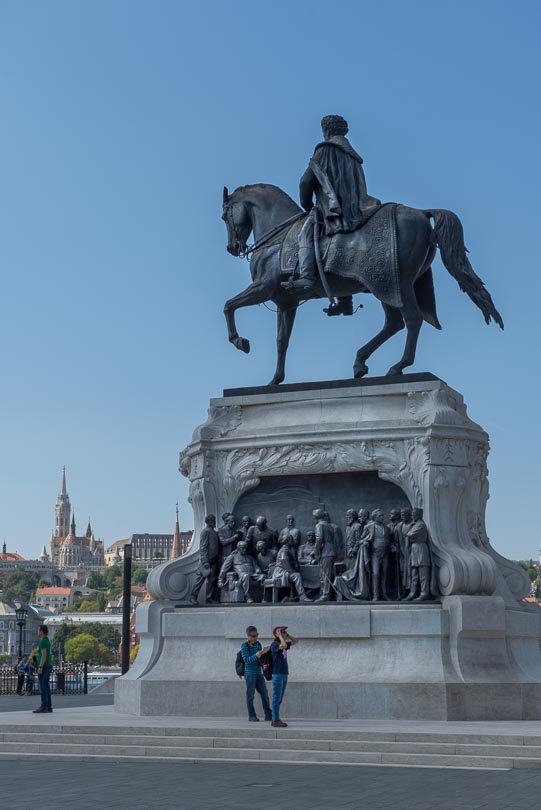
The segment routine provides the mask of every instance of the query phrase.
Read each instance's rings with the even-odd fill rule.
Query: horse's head
[[[248,238],[252,229],[252,224],[249,210],[245,200],[239,197],[237,193],[229,195],[227,187],[223,188],[223,211],[222,218],[226,225],[228,238],[227,251],[234,256],[239,257],[246,253]]]

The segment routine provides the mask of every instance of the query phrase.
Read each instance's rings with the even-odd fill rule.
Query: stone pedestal
[[[243,689],[232,666],[247,624],[255,623],[265,638],[275,624],[287,624],[303,642],[292,654],[292,677],[288,688],[289,716],[315,717],[461,719],[541,719],[541,658],[539,647],[541,610],[521,602],[530,589],[527,574],[492,549],[485,531],[488,435],[468,417],[462,396],[433,375],[408,375],[396,384],[385,379],[303,386],[283,386],[277,391],[234,392],[211,402],[208,420],[198,429],[180,459],[181,472],[188,477],[195,524],[194,541],[188,553],[151,571],[147,584],[155,602],[138,607],[136,629],[142,641],[136,665],[116,683],[115,705],[119,711],[141,714],[231,715],[243,711]],[[424,508],[441,602],[429,604],[340,604],[272,607],[248,606],[186,607],[198,562],[198,539],[206,513],[266,514],[273,529],[281,528],[286,513],[293,512],[303,533],[309,527],[312,508],[323,505],[336,523],[343,524],[345,507],[383,507],[384,511],[407,503]]]
[[[138,607],[137,630],[141,638],[141,648],[134,667],[115,683],[115,708],[119,712],[137,715],[166,715],[212,717],[246,716],[244,683],[235,675],[234,662],[249,623],[257,626],[263,641],[269,640],[272,627],[284,623],[301,641],[289,654],[291,674],[283,713],[283,717],[363,719],[462,720],[541,720],[541,673],[539,647],[539,611],[506,608],[502,597],[445,596],[441,604],[354,604],[211,607],[207,608],[176,607],[174,602],[158,601]]]

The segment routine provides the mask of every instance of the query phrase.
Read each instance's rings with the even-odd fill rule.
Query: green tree
[[[16,570],[7,572],[3,578],[2,599],[9,602],[16,600],[23,602],[29,602],[36,589],[40,578],[38,574],[34,572],[26,571],[18,566]]]
[[[114,586],[116,580],[122,579],[122,570],[118,565],[114,565],[107,568],[104,574],[104,578],[106,587],[111,588]]]
[[[96,661],[99,654],[99,642],[94,636],[86,632],[82,632],[73,636],[66,641],[65,648],[65,658],[73,662]]]
[[[100,642],[98,645],[98,655],[96,661],[99,665],[108,666],[114,665],[117,661],[117,655],[112,653],[107,647],[106,645]]]
[[[96,601],[99,612],[104,612],[107,604],[107,598],[105,592],[98,592],[96,595]]]
[[[84,599],[78,606],[77,611],[82,613],[97,612],[98,610],[98,606],[97,601],[88,599]]]
[[[133,584],[141,584],[145,586],[148,575],[148,571],[144,568],[139,566],[135,566],[132,570],[132,577],[131,579]]]
[[[53,656],[58,659],[61,649],[66,658],[65,647],[68,639],[80,634],[89,634],[98,640],[98,642],[103,643],[116,660],[121,638],[119,632],[114,626],[97,622],[90,622],[83,624],[79,624],[68,622],[63,622],[55,633],[52,643]]]
[[[106,590],[108,586],[104,575],[96,571],[92,571],[89,575],[87,579],[87,587],[91,589]]]

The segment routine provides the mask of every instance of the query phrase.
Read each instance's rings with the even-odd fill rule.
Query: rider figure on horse
[[[299,238],[299,278],[281,284],[287,290],[311,291],[315,287],[317,274],[314,243],[316,222],[323,220],[326,236],[357,230],[381,204],[379,200],[368,195],[363,168],[363,160],[352,147],[346,136],[348,129],[347,121],[339,115],[330,115],[322,118],[321,124],[324,140],[317,145],[308,167],[300,181],[300,203],[309,215],[302,228]],[[325,310],[329,316],[353,314],[352,297],[340,297]],[[316,198],[316,206],[312,205],[314,194]]]

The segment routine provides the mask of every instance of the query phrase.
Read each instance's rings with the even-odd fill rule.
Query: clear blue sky
[[[42,3],[4,0],[0,6],[0,348],[0,538],[25,555],[35,555],[49,536],[63,463],[68,467],[68,486],[80,528],[91,514],[94,530],[108,543],[133,532],[172,532],[177,498],[184,528],[192,526],[186,484],[177,471],[178,453],[205,417],[209,398],[225,387],[267,383],[274,365],[274,315],[262,307],[239,314],[241,333],[252,339],[252,354],[246,357],[227,343],[222,303],[248,283],[248,264],[225,254],[225,229],[220,219],[222,187],[262,181],[278,184],[295,197],[299,178],[320,135],[319,117],[336,111],[349,119],[352,143],[364,157],[369,189],[376,196],[417,206],[451,208],[461,216],[474,267],[487,284],[506,322],[506,332],[488,326],[437,260],[434,272],[442,333],[423,327],[415,370],[434,372],[464,394],[471,416],[491,433],[489,531],[494,547],[511,557],[537,556],[541,539],[535,502],[539,496],[539,369],[541,276],[539,265],[539,3],[525,1],[387,2],[156,2],[131,0]],[[318,302],[303,308],[296,325],[288,366],[288,381],[349,377],[356,349],[380,328],[381,308],[368,298],[355,318],[326,319]],[[383,373],[402,353],[402,335],[372,358],[371,374]]]

